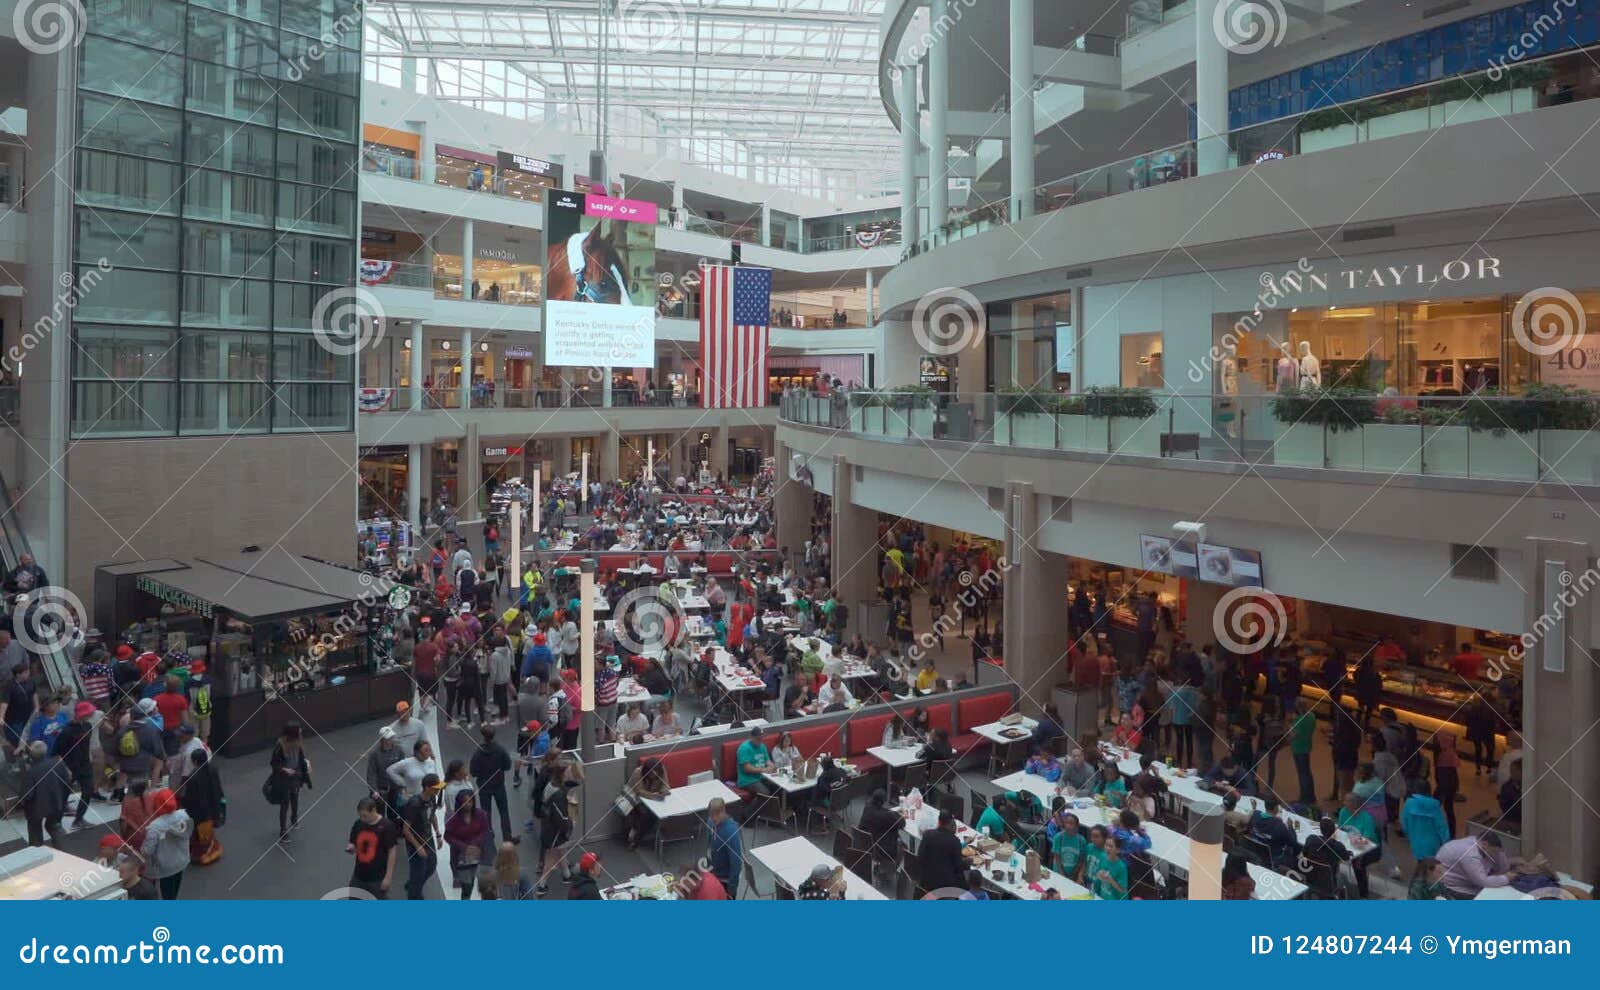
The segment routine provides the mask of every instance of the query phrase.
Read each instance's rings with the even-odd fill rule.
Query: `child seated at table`
[[[1060,763],[1054,754],[1040,747],[1035,747],[1024,767],[1024,773],[1040,776],[1048,782],[1054,783],[1059,780],[1062,770]]]

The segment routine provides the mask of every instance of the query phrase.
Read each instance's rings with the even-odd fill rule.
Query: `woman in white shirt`
[[[640,705],[636,703],[629,705],[624,715],[618,719],[616,727],[619,735],[625,742],[635,742],[638,738],[650,731],[650,721],[643,713]]]
[[[438,764],[434,758],[430,743],[426,740],[420,740],[413,746],[413,756],[398,761],[388,768],[387,772],[391,781],[400,789],[404,798],[408,799],[421,794],[421,782],[427,774],[439,774]]]
[[[853,698],[838,674],[833,674],[825,684],[818,690],[818,702],[821,710],[826,711],[835,707],[848,707]]]
[[[776,768],[792,768],[803,759],[802,755],[795,745],[789,732],[783,732],[770,752],[770,759]]]

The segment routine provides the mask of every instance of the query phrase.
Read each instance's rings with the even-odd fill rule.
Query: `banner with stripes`
[[[706,266],[701,273],[700,343],[703,384],[701,395],[701,408],[748,408],[768,404],[768,348],[772,273],[769,269],[740,266]]]

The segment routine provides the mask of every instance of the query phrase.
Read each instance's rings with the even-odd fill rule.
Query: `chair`
[[[957,759],[953,758],[945,760],[933,760],[928,763],[924,793],[932,789],[953,789],[953,785],[959,778],[956,772]]]
[[[688,775],[687,784],[695,784],[713,781],[717,778],[714,770],[706,770]]]
[[[935,803],[941,812],[947,812],[960,821],[965,821],[967,816],[966,807],[966,800],[958,794],[941,792]]]
[[[741,847],[741,885],[748,888],[754,898],[765,899],[768,895],[762,893],[756,881],[754,866],[746,850]],[[778,892],[782,885],[780,880],[774,874],[774,898],[781,899]],[[737,890],[733,896],[737,900]]]
[[[905,845],[899,848],[895,891],[896,899],[916,899],[921,897],[924,892],[920,879],[920,864],[916,856]]]
[[[1263,842],[1248,833],[1240,834],[1237,845],[1241,851],[1251,854],[1258,858],[1260,863],[1271,866],[1272,858],[1270,848]]]
[[[1345,899],[1347,892],[1341,880],[1338,865],[1315,857],[1308,856],[1307,861],[1311,866],[1304,878],[1309,893],[1316,899],[1336,900]]]
[[[851,830],[842,830],[834,833],[832,844],[832,856],[842,862],[857,846]]]
[[[658,861],[664,862],[664,848],[668,843],[695,839],[699,836],[702,818],[698,815],[678,815],[659,820],[655,832],[655,850]]]
[[[795,891],[792,889],[779,878],[775,878],[774,883],[774,899],[780,901],[791,901],[796,899]]]

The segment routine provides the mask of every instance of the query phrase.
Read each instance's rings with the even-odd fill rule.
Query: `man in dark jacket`
[[[966,868],[962,857],[960,840],[957,836],[954,817],[949,812],[941,812],[938,819],[938,827],[923,834],[918,852],[920,884],[927,892],[944,888],[956,888],[965,889],[965,876]]]
[[[486,811],[491,811],[493,806],[497,806],[503,838],[514,843],[520,842],[520,837],[513,830],[508,810],[509,806],[506,785],[506,776],[512,769],[511,757],[505,748],[495,740],[495,729],[486,725],[481,728],[482,742],[470,759],[469,770],[477,785],[479,805]]]
[[[598,853],[586,852],[580,857],[578,871],[569,882],[568,900],[601,900],[597,879],[600,872],[600,859]]]
[[[901,815],[887,806],[887,793],[882,787],[873,791],[860,817],[859,827],[870,838],[875,860],[892,861],[897,847],[896,836],[904,824]]]
[[[72,783],[71,775],[59,757],[49,754],[47,745],[40,740],[28,744],[27,752],[33,762],[23,774],[23,803],[30,846],[43,846],[47,830],[52,845],[59,847],[63,831],[61,822],[69,806]]]
[[[74,827],[82,827],[91,799],[98,798],[93,779],[92,752],[93,730],[91,720],[97,710],[93,704],[82,700],[75,706],[72,720],[62,729],[57,738],[55,750],[81,794],[73,822]]]

